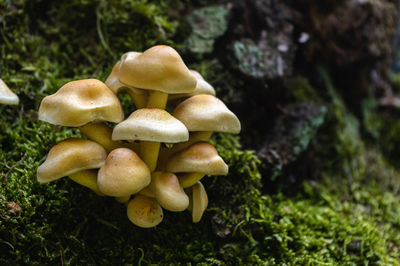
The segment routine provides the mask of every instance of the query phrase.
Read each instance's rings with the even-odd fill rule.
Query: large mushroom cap
[[[13,93],[3,81],[4,80],[0,79],[0,104],[16,105],[19,103],[19,99],[17,95]]]
[[[196,184],[192,186],[189,190],[189,195],[190,203],[188,208],[192,213],[192,219],[193,223],[196,223],[200,221],[202,216],[208,205],[208,197],[204,187],[201,182],[197,182]]]
[[[61,87],[55,94],[45,97],[42,101],[39,110],[39,119],[56,125],[69,126],[75,127],[84,125],[91,122],[106,121],[118,123],[123,120],[123,111],[120,103],[118,99],[110,89],[101,81],[94,79],[86,79],[84,80],[72,81]]]
[[[200,142],[190,146],[186,149],[175,154],[170,158],[166,165],[166,170],[169,172],[180,173],[178,172],[199,173],[215,175],[226,175],[228,172],[228,167],[223,160],[218,154],[214,146],[207,142]]]
[[[138,192],[150,184],[151,176],[149,169],[136,153],[127,148],[119,148],[112,151],[107,157],[105,164],[99,169],[97,183],[101,192],[107,195],[116,197],[127,196]]]
[[[127,215],[130,221],[136,225],[140,227],[146,228],[150,228],[156,226],[162,221],[163,217],[163,212],[161,207],[156,200],[157,199],[152,198],[142,195],[137,195],[128,203],[127,210]]]
[[[162,207],[170,211],[183,211],[188,207],[189,203],[189,199],[180,185],[179,181],[176,175],[172,173],[160,172],[154,172],[152,175],[152,180],[150,185],[151,191],[153,191],[157,200]]]
[[[180,56],[173,48],[163,45],[159,45],[151,48],[142,53],[130,52],[122,56],[121,61],[121,65],[119,69],[119,78],[122,83],[138,88],[153,90],[164,92],[169,94],[174,93],[190,93],[196,88],[196,78],[192,75]]]
[[[44,163],[39,166],[37,170],[37,178],[40,183],[49,182],[80,171],[88,169],[100,168],[104,163],[107,156],[106,152],[102,146],[93,141],[82,139],[72,138],[63,141],[51,148]]]
[[[113,130],[112,139],[115,140],[140,140],[157,142],[174,143],[185,141],[187,141],[189,135],[185,126],[178,120],[172,116],[167,111],[156,108],[143,108],[135,111],[125,120],[117,125]]]
[[[231,112],[221,100],[211,95],[201,94],[190,97],[178,105],[173,112],[172,115],[183,123],[189,131],[210,131],[234,133],[239,133],[241,129],[240,121],[235,114]]]

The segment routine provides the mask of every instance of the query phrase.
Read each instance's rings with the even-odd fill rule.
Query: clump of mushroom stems
[[[236,116],[216,97],[214,89],[196,71],[188,69],[177,52],[171,47],[159,45],[142,52],[127,52],[115,65],[105,83],[92,79],[69,82],[53,95],[44,98],[39,109],[39,119],[57,125],[78,127],[89,140],[71,139],[64,140],[51,149],[45,161],[38,169],[38,181],[42,183],[49,182],[65,176],[91,190],[100,196],[110,196],[127,206],[127,217],[136,225],[143,228],[150,228],[159,224],[164,216],[163,210],[177,212],[188,210],[192,213],[192,222],[199,222],[208,204],[207,192],[200,181],[205,175],[228,175],[228,167],[216,150],[208,141],[213,132],[240,133],[240,123]],[[137,109],[124,120],[124,115],[116,94],[124,91],[129,93]],[[114,128],[107,126],[104,122],[116,123]],[[174,110],[170,113],[165,110],[167,104]]]

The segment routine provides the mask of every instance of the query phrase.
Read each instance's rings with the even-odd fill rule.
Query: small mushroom
[[[154,172],[152,175],[152,180],[150,185],[151,191],[153,191],[157,200],[162,207],[170,211],[174,211],[176,212],[185,210],[189,204],[189,199],[180,185],[177,176],[172,173],[160,172]]]
[[[44,163],[39,166],[37,170],[37,178],[40,183],[44,183],[59,179],[64,176],[68,176],[83,170],[99,168],[104,165],[107,154],[103,147],[95,142],[88,140],[74,138],[70,138],[63,141],[51,148]]]
[[[93,122],[106,121],[118,123],[123,120],[123,113],[121,105],[118,99],[110,89],[101,81],[94,79],[84,79],[86,80],[71,81],[60,88],[55,94],[45,97],[42,101],[39,108],[39,119],[55,125],[78,127]]]
[[[163,45],[158,45],[148,49],[142,53],[130,52],[123,55],[121,59],[121,64],[119,68],[119,80],[123,83],[133,87],[150,90],[147,107],[152,108],[159,108],[164,109],[167,102],[168,94],[179,93],[190,93],[195,89],[197,80],[186,66],[178,53],[171,47]]]
[[[180,184],[184,188],[189,187],[194,184],[207,174],[212,175],[226,175],[228,172],[228,167],[223,160],[218,154],[214,146],[207,142],[200,142],[190,146],[186,149],[173,155],[168,161],[166,165],[166,171],[177,173],[187,173],[179,177]]]
[[[120,66],[120,61],[118,61],[114,66],[111,73],[110,74],[106,80],[105,83],[115,94],[117,94],[122,91],[125,91],[130,95],[137,109],[141,108],[146,107],[148,99],[148,93],[144,90],[138,89],[127,85],[122,83],[119,79],[118,74]],[[129,53],[133,53],[135,52],[131,52]]]
[[[98,173],[97,183],[100,191],[106,195],[117,197],[121,197],[135,194],[151,183],[151,175],[147,166],[134,151],[126,148],[119,148],[114,150],[108,155],[104,165],[100,169]]]
[[[15,105],[19,104],[19,99],[17,95],[13,93],[3,81],[4,80],[0,79],[0,104]]]
[[[105,84],[98,80],[94,79],[84,79],[70,82],[61,87],[54,95],[47,96],[43,99],[39,108],[39,119],[50,123],[56,125],[76,127],[80,127],[81,131],[89,138],[104,146],[109,152],[114,146],[119,148],[123,144],[111,141],[108,127],[99,123],[105,121],[114,122],[118,122],[122,121],[124,116],[121,105],[118,99],[110,89]],[[95,123],[95,125],[90,124]]]
[[[189,141],[180,143],[169,149],[162,149],[159,160],[161,169],[163,169],[166,162],[170,156],[186,148],[200,140],[205,141],[209,139],[214,132],[239,133],[241,128],[240,121],[226,106],[223,102],[214,96],[210,95],[201,94],[190,97],[178,105],[173,112],[172,115],[183,123],[191,133]]]
[[[208,205],[208,197],[204,187],[201,182],[197,182],[197,183],[192,186],[192,187],[188,189],[189,199],[190,201],[188,209],[192,212],[192,219],[193,223],[196,223],[200,221],[202,216]]]
[[[152,198],[142,195],[136,195],[133,199],[129,201],[127,208],[127,215],[130,221],[136,225],[143,228],[149,228],[153,227],[157,225],[162,221],[163,217],[163,212],[161,207],[156,199]]]
[[[178,105],[173,112],[172,115],[183,123],[189,131],[207,131],[216,132],[239,133],[241,128],[240,122],[234,113],[229,110],[223,102],[216,97],[211,95],[201,94],[190,97]]]
[[[153,172],[156,167],[159,150],[160,146],[160,142],[171,143],[175,143],[189,140],[188,139],[188,132],[185,126],[180,121],[176,119],[164,110],[156,108],[142,108],[132,113],[127,119],[120,123],[113,129],[112,140],[141,140],[141,145],[140,152],[141,157],[149,167]]]

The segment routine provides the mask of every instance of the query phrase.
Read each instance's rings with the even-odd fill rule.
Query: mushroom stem
[[[168,98],[168,94],[163,92],[157,91],[150,91],[148,99],[147,106],[149,108],[156,108],[165,109],[167,102]]]
[[[211,131],[200,131],[196,132],[190,132],[189,140],[185,142],[181,142],[176,144],[174,144],[172,148],[161,149],[158,161],[160,171],[161,170],[165,170],[165,165],[168,160],[168,158],[174,154],[183,150],[187,148],[193,144],[202,141],[208,141],[211,136],[212,136],[213,132]]]
[[[129,94],[133,101],[137,109],[143,108],[147,106],[146,105],[148,101],[148,95],[145,93],[144,92],[138,93],[130,89],[126,89],[127,93]]]
[[[152,172],[156,169],[158,158],[160,147],[160,142],[141,141],[140,146],[141,151],[140,153],[143,160],[148,166],[151,172]],[[147,108],[154,108],[165,109],[167,103],[168,95],[167,93],[156,91],[150,91],[147,104]]]
[[[156,168],[160,147],[160,142],[142,141],[140,143],[140,153],[142,160],[146,163],[152,173]]]
[[[105,124],[101,122],[99,123],[90,123],[83,126],[79,128],[82,133],[91,140],[92,140],[103,146],[108,153],[113,150],[117,148],[126,147],[138,152],[139,148],[139,144],[133,143],[124,143],[120,141],[112,141],[112,129]]]
[[[206,174],[200,173],[186,173],[184,174],[178,175],[179,180],[180,184],[183,188],[187,188],[192,186],[202,179],[205,175]]]
[[[97,171],[95,170],[83,170],[73,174],[69,174],[69,178],[75,182],[92,190],[98,195],[100,196],[104,196],[104,195],[99,189],[97,185]]]

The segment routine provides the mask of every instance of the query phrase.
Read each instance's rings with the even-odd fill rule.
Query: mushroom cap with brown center
[[[101,192],[107,195],[117,197],[127,196],[138,192],[151,183],[151,175],[148,167],[135,152],[127,148],[118,148],[109,153],[109,154],[104,165],[99,169],[97,182],[99,189]]]
[[[187,141],[189,136],[187,129],[181,122],[164,110],[156,108],[142,108],[133,112],[127,119],[120,123],[113,129],[112,140],[139,140],[157,142],[174,143]]]
[[[82,170],[100,168],[105,162],[107,154],[103,147],[95,142],[89,140],[72,138],[63,141],[51,148],[44,163],[39,166],[37,170],[37,178],[40,183],[49,182],[74,173],[78,172]]]
[[[101,81],[94,79],[84,79],[70,82],[61,87],[55,94],[45,97],[42,101],[39,110],[39,119],[57,125],[77,127],[92,122],[108,121],[117,123],[123,120],[124,114],[120,102],[113,92]]]
[[[130,221],[136,225],[143,228],[149,228],[153,227],[157,225],[162,221],[163,217],[163,211],[156,199],[145,196],[140,194],[135,196],[132,200],[129,201],[127,208],[127,215]]]
[[[148,49],[142,53],[132,52],[127,53],[122,56],[119,71],[119,80],[123,83],[137,88],[153,90],[164,92],[169,94],[174,93],[190,93],[196,88],[196,79],[186,66],[179,54],[171,47],[163,45],[158,45]]]
[[[178,180],[177,176],[172,173],[160,172],[152,172],[152,180],[150,184],[151,191],[154,193],[157,200],[162,207],[170,211],[183,211],[188,207],[189,203],[189,198],[185,193]]]
[[[0,104],[16,105],[19,103],[19,99],[17,95],[13,93],[3,81],[4,80],[0,79]]]
[[[176,173],[182,172],[195,173],[200,173],[214,175],[226,175],[228,172],[228,167],[221,157],[218,154],[214,146],[207,142],[199,142],[192,145],[186,149],[175,154],[169,159],[166,165],[166,171]]]
[[[172,115],[183,123],[189,131],[213,131],[218,132],[239,133],[241,129],[240,121],[235,114],[231,112],[221,100],[211,95],[201,94],[190,97],[178,105],[173,112]]]

